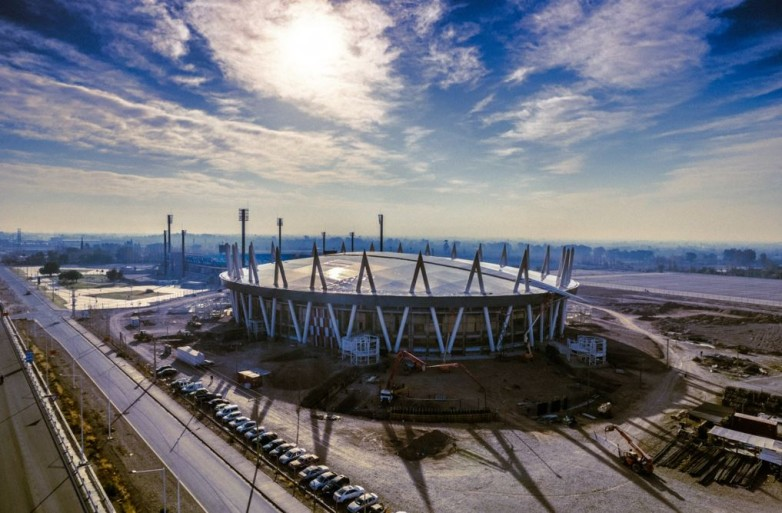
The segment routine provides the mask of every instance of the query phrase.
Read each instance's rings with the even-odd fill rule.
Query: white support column
[[[391,343],[384,317],[382,309],[379,305],[376,308],[378,317],[380,322],[386,346],[388,352],[392,351]]]
[[[232,305],[232,309],[234,320],[237,324],[240,322],[240,304],[238,298],[238,291],[232,291],[231,295]]]
[[[339,324],[334,311],[332,303],[328,303],[327,306],[331,322],[332,329],[336,337],[338,344],[338,348],[342,349],[341,333],[339,328]]]
[[[351,309],[351,312],[348,325],[347,331],[345,336],[347,337],[351,337],[352,336],[353,328],[357,312],[357,305],[353,305]]]
[[[497,351],[501,351],[503,342],[513,313],[513,307],[512,305],[507,308],[500,331],[496,345]]]
[[[545,322],[547,311],[547,307],[546,303],[541,303],[540,307],[539,322],[539,338],[538,340],[542,343],[545,339]]]
[[[557,301],[554,306],[553,310],[549,324],[549,340],[553,340],[558,321],[558,319],[560,308],[560,303],[561,302]]]
[[[258,296],[259,303],[259,307],[261,312],[266,332],[267,335],[271,335],[272,331],[271,331],[268,317],[264,298],[262,296]]]
[[[484,305],[483,309],[485,322],[488,338],[491,353],[495,352],[495,347],[494,340],[489,311],[488,307]]]
[[[272,301],[271,324],[271,329],[270,334],[273,339],[276,333],[276,328],[277,306],[277,299],[272,297]]]
[[[244,322],[246,330],[248,337],[249,337],[251,333],[250,322],[250,318],[248,315],[248,310],[247,301],[245,295],[239,292],[240,303],[242,308],[242,313],[244,317]]]
[[[434,325],[437,339],[441,354],[441,355],[445,356],[445,348],[439,323],[437,316],[435,307],[430,307],[430,312]]]
[[[405,330],[406,324],[410,309],[410,307],[404,307],[403,314],[400,325],[397,335],[395,343],[393,352],[398,353],[400,349],[401,343]]]
[[[564,297],[561,301],[562,305],[561,314],[559,318],[558,334],[560,338],[564,335],[564,331],[566,322],[567,311],[568,301]]]
[[[308,300],[307,304],[305,314],[304,326],[301,343],[306,344],[307,339],[308,335],[310,320],[312,306],[312,302]]]
[[[534,321],[532,307],[530,304],[526,305],[527,326],[528,336],[528,340],[530,347],[535,347],[534,330]],[[542,315],[540,318],[542,319]]]
[[[302,343],[302,338],[297,318],[296,313],[295,307],[292,300],[288,300],[289,312],[290,312],[291,320],[295,330],[297,342]]]
[[[464,311],[464,307],[460,307],[457,314],[453,329],[450,335],[446,352],[450,355],[452,353],[456,338],[458,334]]]

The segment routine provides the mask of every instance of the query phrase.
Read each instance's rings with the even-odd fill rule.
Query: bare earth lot
[[[782,497],[782,486],[771,479],[754,492],[715,485],[704,487],[685,474],[661,468],[652,477],[640,477],[619,464],[615,451],[619,439],[604,440],[605,421],[592,421],[580,415],[577,428],[539,422],[517,403],[545,401],[558,397],[600,397],[583,410],[594,412],[597,402],[609,400],[616,406],[613,422],[619,424],[651,452],[665,443],[679,426],[671,415],[718,395],[724,385],[737,382],[747,386],[780,386],[780,312],[770,308],[657,296],[585,286],[578,294],[589,302],[592,313],[570,328],[570,333],[596,333],[609,339],[609,367],[589,372],[549,362],[540,352],[532,363],[517,358],[463,362],[485,387],[485,392],[464,373],[425,372],[399,376],[413,398],[479,406],[485,403],[498,413],[496,422],[476,425],[414,425],[410,423],[382,421],[340,413],[340,420],[325,420],[296,404],[314,387],[348,365],[329,350],[291,346],[288,342],[246,341],[227,319],[205,321],[200,331],[213,333],[189,341],[218,363],[207,372],[181,366],[183,372],[200,376],[211,388],[225,393],[268,427],[316,452],[330,467],[351,476],[354,482],[380,494],[383,501],[393,508],[417,512],[495,511],[640,511],[777,511]],[[377,406],[377,391],[387,377],[387,370],[372,368],[347,387],[329,406],[346,402],[370,414]],[[144,329],[161,336],[183,330],[191,316],[185,311],[161,307],[145,314]],[[768,374],[746,374],[746,365],[719,371],[693,361],[700,353],[739,356],[752,362]],[[272,371],[259,391],[239,390],[233,381],[236,371],[253,366]],[[133,330],[127,330],[129,312],[112,318],[113,335],[131,341]],[[151,361],[151,344],[134,342],[130,346]]]

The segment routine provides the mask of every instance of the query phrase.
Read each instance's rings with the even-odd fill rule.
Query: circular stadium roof
[[[371,252],[367,253],[339,253],[282,261],[282,269],[274,262],[257,266],[258,285],[247,269],[243,269],[242,280],[229,271],[221,274],[222,281],[229,289],[260,296],[309,301],[402,306],[469,306],[538,304],[546,300],[550,294],[567,297],[575,293],[579,284],[569,279],[566,286],[558,286],[558,275],[541,276],[541,272],[529,271],[529,290],[526,289],[524,272],[519,278],[519,268],[481,262],[479,270],[474,268],[474,261],[428,256],[420,257],[412,254]]]

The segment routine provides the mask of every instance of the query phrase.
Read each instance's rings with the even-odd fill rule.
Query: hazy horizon
[[[645,0],[546,0],[538,2],[319,0],[119,0],[64,2],[57,0],[7,0],[0,5],[0,184],[0,226],[11,231],[79,233],[163,233],[166,214],[174,214],[174,232],[238,233],[237,209],[250,208],[250,231],[276,233],[276,217],[285,218],[284,234],[377,233],[377,213],[386,215],[386,233],[418,237],[579,241],[695,241],[734,244],[777,243],[782,237],[782,30],[782,11],[777,0],[683,0],[651,3]]]

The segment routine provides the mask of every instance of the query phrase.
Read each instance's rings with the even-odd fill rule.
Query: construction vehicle
[[[426,369],[427,366],[425,362],[411,353],[403,350],[396,355],[392,364],[388,379],[384,387],[380,392],[380,403],[387,405],[391,403],[394,397],[402,388],[394,385],[394,379],[399,369],[400,365],[403,361],[409,362],[416,368],[422,371]]]
[[[637,473],[641,473],[652,474],[654,470],[653,458],[640,448],[640,446],[633,441],[633,439],[618,426],[611,424],[604,429],[606,434],[611,431],[615,431],[621,435],[626,441],[630,445],[631,449],[627,450],[623,450],[619,449],[619,456],[625,464]]]
[[[600,416],[604,418],[608,418],[612,417],[612,402],[606,402],[601,404],[597,407],[597,411],[600,415]]]
[[[422,360],[407,351],[400,351],[395,358],[385,387],[380,392],[380,398],[381,404],[390,404],[393,400],[395,395],[398,395],[402,388],[394,383],[394,379],[398,371],[400,365],[403,361],[410,362],[414,367],[421,371],[425,371],[428,369],[437,369],[443,372],[450,372],[450,370],[457,368],[461,370],[477,383],[481,391],[485,393],[485,389],[476,376],[471,373],[463,364],[456,362],[428,365]]]

